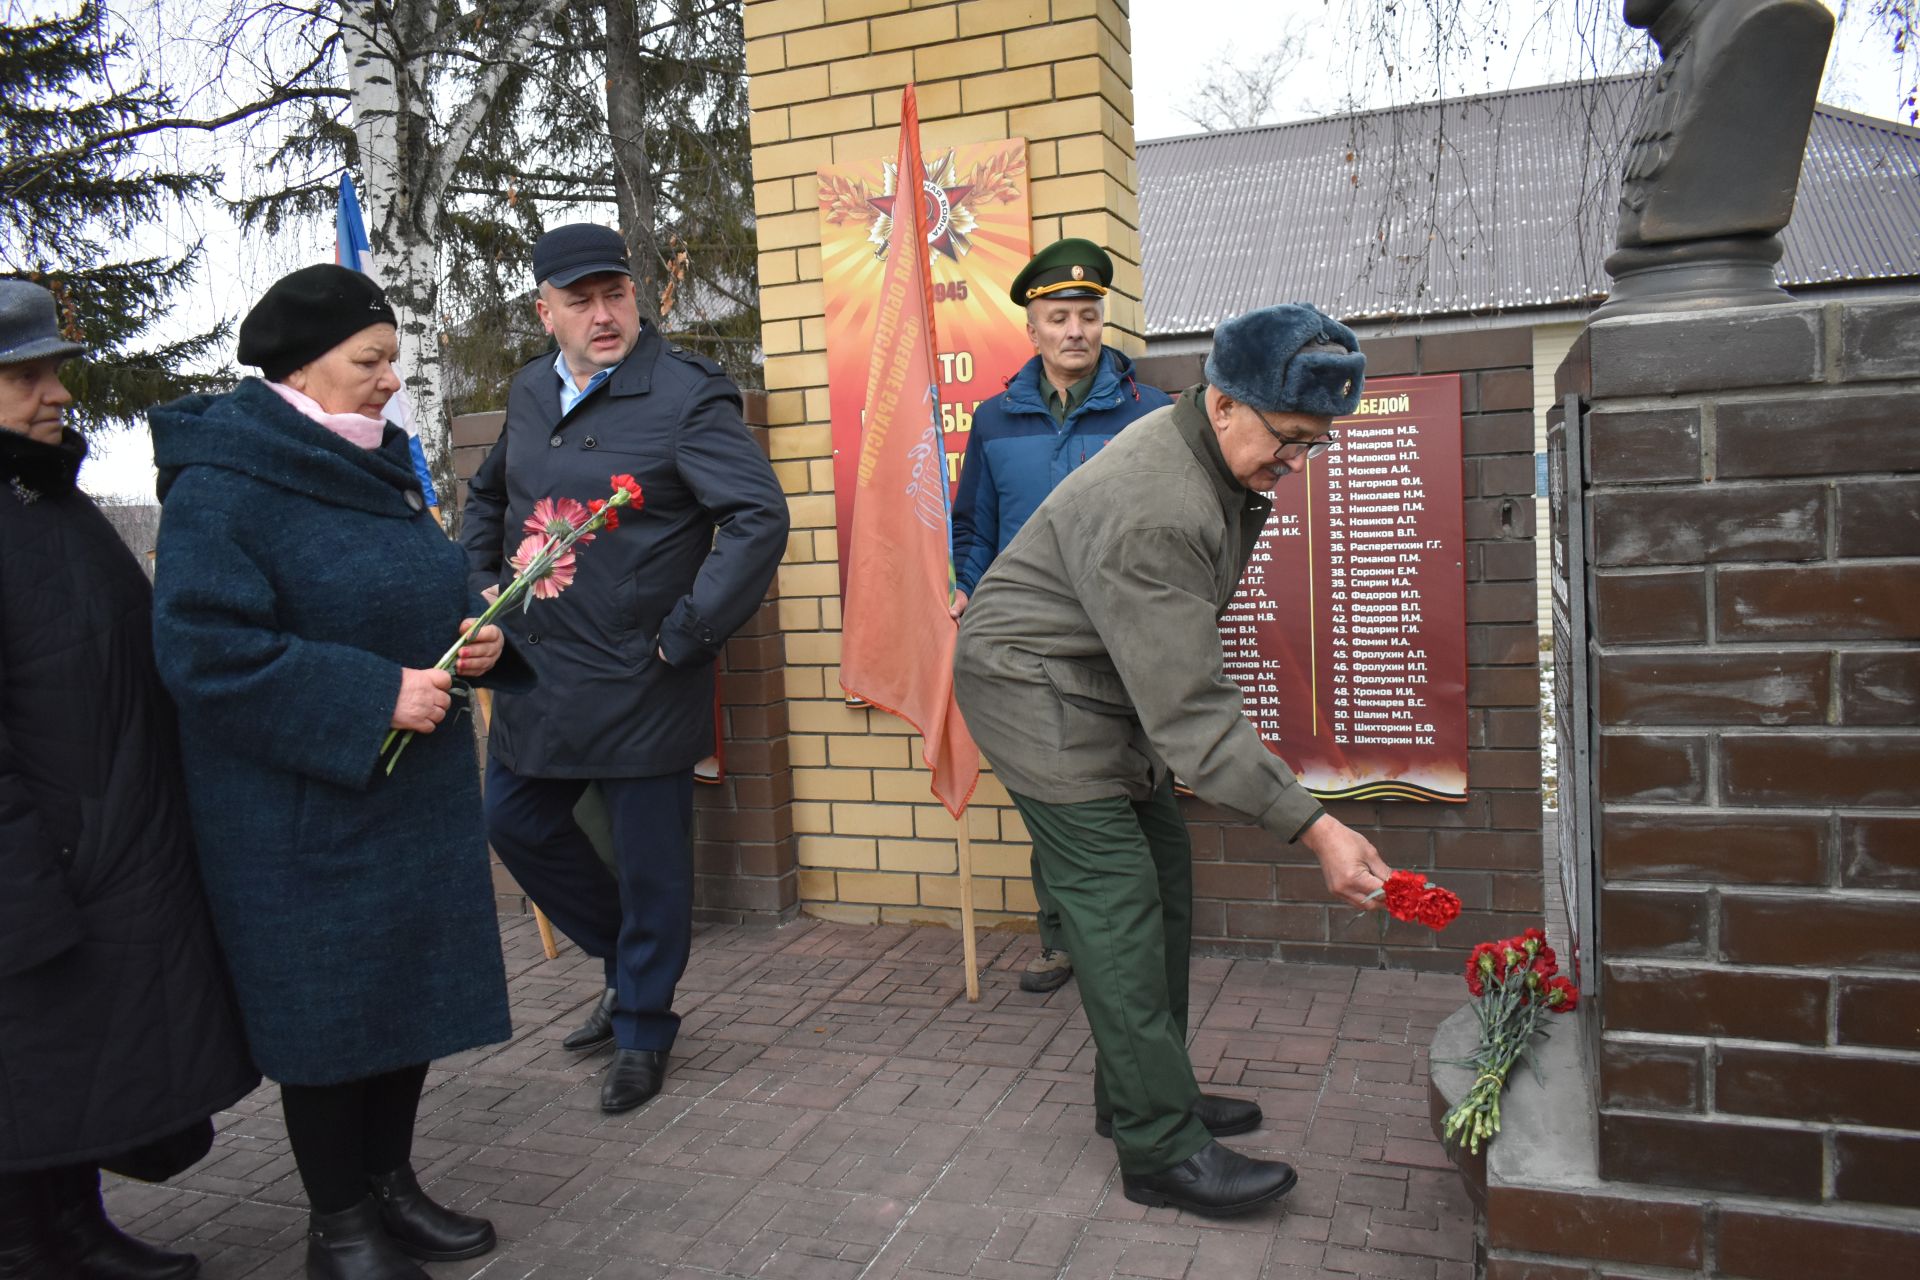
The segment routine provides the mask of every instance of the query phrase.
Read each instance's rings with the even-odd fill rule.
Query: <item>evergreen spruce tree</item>
[[[77,399],[70,418],[83,431],[111,423],[131,423],[151,404],[212,385],[204,365],[224,352],[228,326],[164,342],[143,342],[179,291],[193,279],[202,255],[198,242],[179,255],[145,255],[128,248],[170,202],[208,196],[218,176],[211,171],[175,171],[140,153],[138,140],[170,126],[177,105],[168,93],[142,76],[126,84],[126,38],[110,33],[100,0],[86,0],[72,17],[23,19],[19,6],[9,3],[0,34],[0,275],[34,280],[55,294],[67,334],[88,347],[87,358],[68,363],[64,374]]]
[[[525,359],[551,345],[531,316],[530,247],[552,224],[585,219],[618,226],[628,243],[642,316],[656,320],[670,340],[714,358],[741,386],[760,386],[759,311],[744,43],[739,5],[708,0],[601,0],[569,7],[536,51],[541,59],[508,80],[497,108],[476,138],[449,205],[449,293],[462,307],[447,339],[454,412],[500,407],[511,375]]]
[[[337,98],[277,117],[280,142],[234,206],[244,227],[272,231],[284,221],[329,212],[340,173],[352,172],[366,205],[377,271],[393,297],[399,244],[383,241],[375,213],[382,200],[399,199],[416,224],[407,229],[433,246],[439,274],[428,321],[437,327],[440,399],[451,414],[500,407],[511,376],[525,360],[552,345],[532,315],[531,244],[550,226],[583,218],[619,226],[633,251],[642,315],[657,316],[673,341],[711,355],[744,385],[758,385],[757,249],[754,240],[744,41],[735,0],[520,0],[514,21],[455,21],[427,0],[329,5],[297,2],[237,8],[222,25],[222,45],[253,50],[271,37],[306,65],[296,74],[271,75],[272,84],[314,95],[333,85]],[[358,88],[344,93],[331,50],[386,59],[375,87],[402,82],[399,102],[362,103]],[[401,163],[370,163],[366,152],[381,120],[391,120],[385,141]],[[441,116],[461,118],[457,132]]]

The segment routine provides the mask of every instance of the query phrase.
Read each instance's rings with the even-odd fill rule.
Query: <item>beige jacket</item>
[[[956,697],[976,741],[1008,789],[1046,803],[1067,803],[1121,796],[1144,800],[1169,767],[1204,800],[1246,816],[1283,840],[1293,840],[1321,811],[1284,762],[1269,751],[1242,712],[1242,692],[1225,677],[1218,626],[1271,509],[1270,499],[1241,487],[1226,466],[1197,388],[1135,422],[1055,489],[983,577],[962,619],[955,662]]]

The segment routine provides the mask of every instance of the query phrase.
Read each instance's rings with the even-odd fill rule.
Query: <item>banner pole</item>
[[[977,1003],[980,998],[976,945],[972,881],[971,846],[964,810],[957,820],[957,859],[963,938],[963,954],[967,999],[969,1003]]]

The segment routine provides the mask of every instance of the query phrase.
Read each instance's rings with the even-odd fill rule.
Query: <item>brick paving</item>
[[[557,1046],[597,993],[599,966],[567,946],[555,962],[544,959],[529,917],[502,920],[516,1030],[513,1041],[435,1064],[422,1105],[415,1164],[437,1198],[495,1221],[502,1246],[484,1258],[428,1268],[443,1280],[689,1280],[716,1276],[800,1280],[1028,1280],[1100,1278],[1471,1280],[1472,1223],[1469,1201],[1426,1125],[1424,1044],[1462,996],[1454,977],[1199,957],[1193,969],[1193,1059],[1203,1081],[1260,1101],[1268,1123],[1231,1145],[1295,1163],[1301,1183],[1276,1207],[1222,1223],[1135,1205],[1121,1195],[1112,1144],[1093,1135],[1090,1038],[1073,984],[1044,997],[1018,991],[1017,973],[1038,945],[1032,936],[997,931],[981,937],[982,1001],[965,1003],[955,932],[939,927],[860,927],[805,921],[785,928],[713,927],[699,933],[680,998],[685,1021],[666,1092],[640,1111],[610,1118],[597,1110],[598,1076],[609,1056],[574,1057]],[[107,1196],[114,1218],[134,1233],[201,1253],[207,1280],[301,1276],[306,1214],[271,1084],[222,1117],[216,1150],[197,1169],[166,1187],[114,1181]]]

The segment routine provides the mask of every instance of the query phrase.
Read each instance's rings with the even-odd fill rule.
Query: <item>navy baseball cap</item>
[[[576,223],[554,228],[540,237],[533,247],[532,262],[536,282],[563,287],[589,275],[610,272],[631,276],[626,244],[618,231],[594,224]]]

